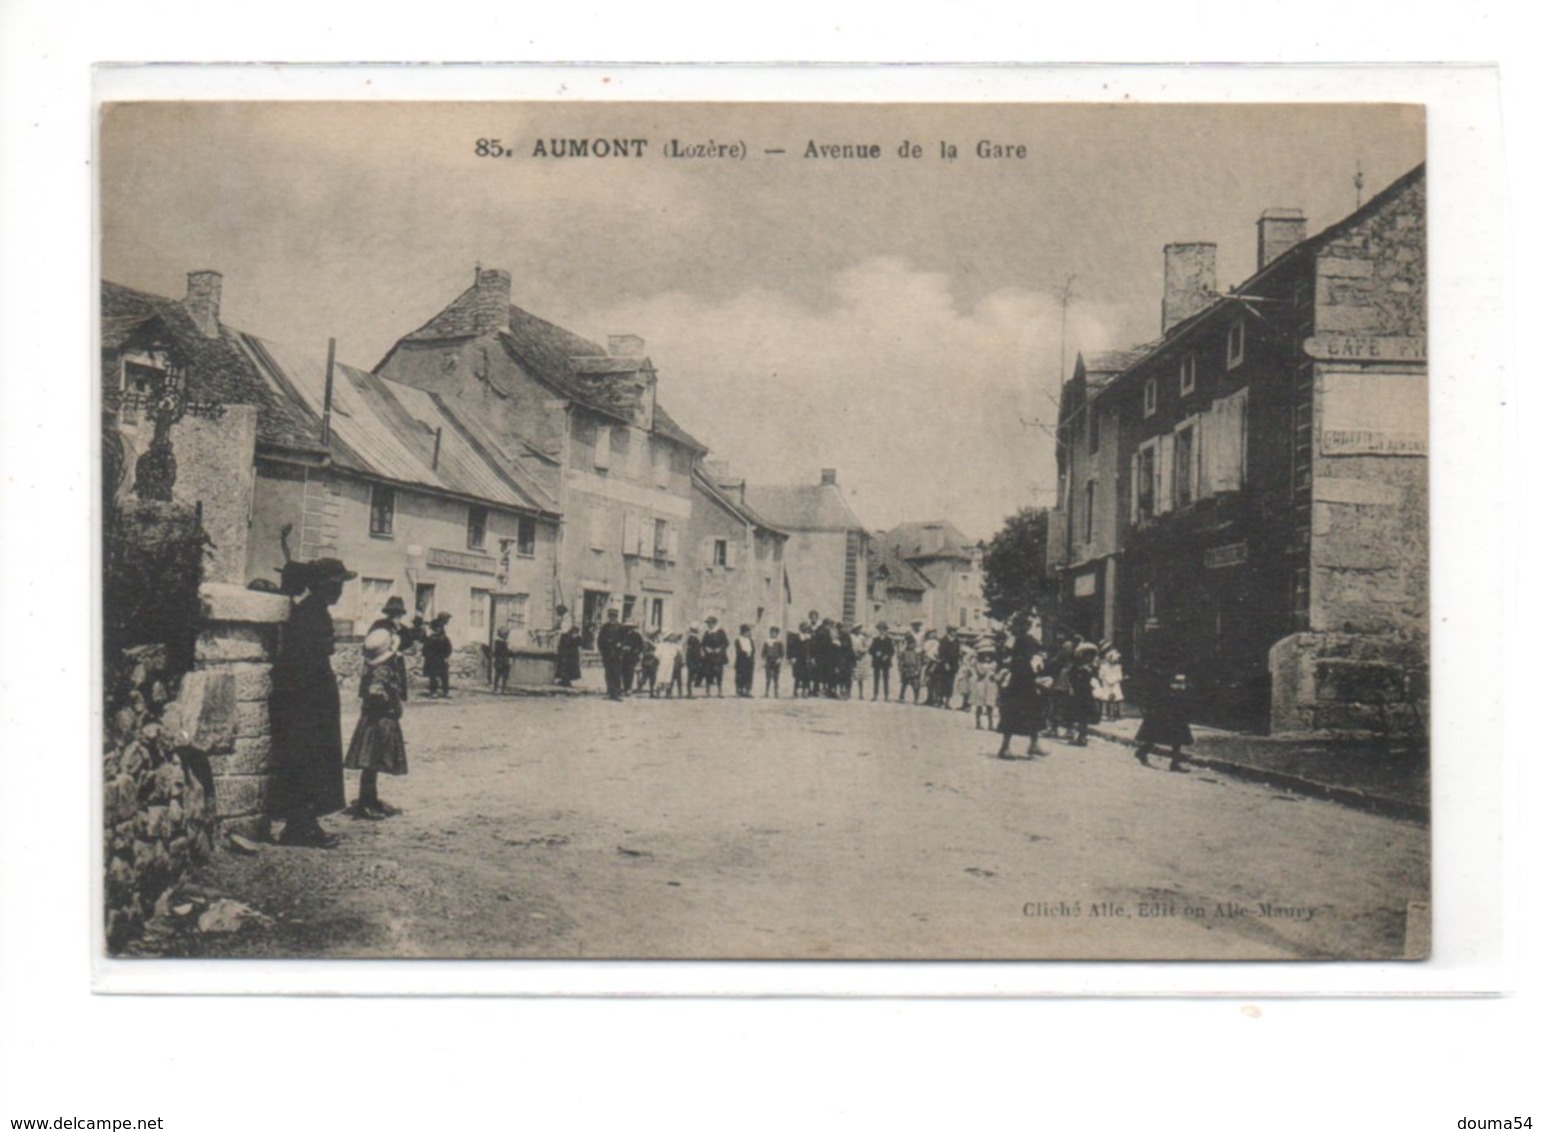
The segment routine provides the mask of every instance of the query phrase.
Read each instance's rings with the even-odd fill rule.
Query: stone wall
[[[108,714],[104,758],[104,798],[105,933],[109,954],[121,954],[154,915],[163,914],[167,896],[194,865],[206,859],[212,847],[214,812],[209,762],[195,752],[180,748],[161,720],[171,691],[167,647],[154,644],[136,646],[121,653],[108,676],[110,702],[118,705]]]
[[[177,749],[207,760],[219,829],[262,839],[267,833],[266,800],[272,773],[270,723],[271,666],[277,649],[279,629],[288,617],[289,599],[221,583],[206,583],[200,590],[202,618],[196,645],[194,669],[185,677],[177,700],[168,710],[164,724],[169,737]]]
[[[1428,653],[1423,638],[1375,637],[1341,633],[1299,633],[1280,640],[1270,651],[1269,663],[1273,690],[1271,734],[1295,734],[1329,732],[1422,741],[1428,737],[1429,699]]]

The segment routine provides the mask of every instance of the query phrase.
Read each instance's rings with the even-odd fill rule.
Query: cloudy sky
[[[1143,342],[1158,333],[1163,243],[1214,240],[1223,288],[1253,273],[1255,220],[1266,206],[1302,207],[1314,233],[1355,208],[1358,164],[1368,197],[1424,158],[1424,120],[1419,108],[1382,106],[982,105],[927,106],[482,103],[163,103],[107,107],[101,129],[101,270],[106,279],[175,297],[193,268],[224,272],[224,321],[267,338],[319,347],[336,336],[341,359],[366,368],[470,285],[476,264],[510,270],[516,304],[602,342],[609,333],[639,334],[660,373],[662,401],[683,424],[741,472],[760,482],[812,482],[831,466],[869,527],[946,515],[971,536],[988,537],[1017,507],[1053,498],[1054,448],[1047,434],[1061,367],[1061,286],[1075,276],[1066,325],[1067,355]],[[643,159],[544,159],[531,156],[537,138],[648,138]],[[744,143],[746,159],[683,160],[665,156],[668,141]],[[877,161],[805,158],[810,143],[879,145]],[[1026,158],[979,159],[979,141],[1025,146]],[[512,157],[477,157],[477,139],[498,139]],[[955,161],[939,156],[942,142],[958,147]],[[898,157],[908,140],[923,156]]]

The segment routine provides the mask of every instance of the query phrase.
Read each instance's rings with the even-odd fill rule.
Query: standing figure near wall
[[[338,844],[338,838],[324,830],[317,819],[345,808],[340,694],[330,658],[334,650],[334,632],[330,607],[340,599],[344,583],[357,576],[336,559],[324,558],[310,563],[288,563],[296,588],[303,587],[305,595],[291,610],[272,672],[272,746],[275,770],[269,809],[284,822],[280,844],[331,849]]]
[[[558,605],[556,609],[557,619],[557,650],[556,683],[563,687],[570,687],[582,677],[581,667],[582,631],[574,621],[565,605]]]
[[[716,687],[720,699],[723,694],[723,673],[729,658],[730,642],[726,631],[719,627],[716,617],[710,616],[706,619],[707,632],[702,639],[702,656],[704,695],[708,694]]]

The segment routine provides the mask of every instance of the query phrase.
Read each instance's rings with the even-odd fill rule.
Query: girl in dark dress
[[[1136,736],[1138,744],[1135,756],[1144,766],[1149,766],[1148,757],[1159,745],[1168,746],[1171,752],[1169,771],[1187,773],[1181,748],[1194,742],[1189,723],[1189,696],[1186,674],[1178,673],[1171,678],[1166,691],[1144,714]]]
[[[285,821],[280,844],[324,848],[333,848],[339,840],[320,826],[318,818],[345,808],[340,695],[330,659],[335,645],[330,608],[341,596],[344,582],[357,576],[336,559],[321,559],[307,563],[290,563],[298,586],[303,586],[307,595],[291,609],[271,676],[272,749],[275,771],[269,810]]]
[[[1038,682],[1044,667],[1042,647],[1031,625],[1019,626],[998,677],[1003,682],[998,700],[998,730],[1003,737],[997,757],[1005,759],[1010,758],[1010,742],[1013,735],[1027,735],[1030,740],[1028,755],[1033,756],[1043,754],[1037,738],[1045,725],[1043,694]]]
[[[407,774],[407,760],[400,722],[402,711],[403,687],[394,661],[397,641],[389,630],[371,630],[363,644],[365,669],[361,683],[361,712],[344,763],[344,768],[361,772],[358,799],[350,811],[355,818],[377,820],[400,812],[378,797],[378,777],[380,773],[398,775]]]

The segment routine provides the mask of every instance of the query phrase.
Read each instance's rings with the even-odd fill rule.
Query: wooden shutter
[[[1131,454],[1129,486],[1129,520],[1132,525],[1136,524],[1140,517],[1139,503],[1140,491],[1140,449]]]
[[[679,530],[673,523],[666,528],[666,559],[672,563],[678,560],[679,540]]]
[[[592,549],[601,550],[606,549],[606,512],[603,506],[597,506],[589,512],[589,541]]]
[[[1155,456],[1154,477],[1155,498],[1154,505],[1154,512],[1161,515],[1173,509],[1173,474],[1174,438],[1172,434],[1165,434],[1159,437]]]
[[[737,541],[733,539],[728,539],[726,545],[726,556],[725,563],[726,567],[732,569],[736,567],[737,563],[737,552],[738,548]]]
[[[595,439],[595,447],[594,466],[599,469],[608,469],[611,465],[611,430],[609,426],[600,426],[596,428]]]

